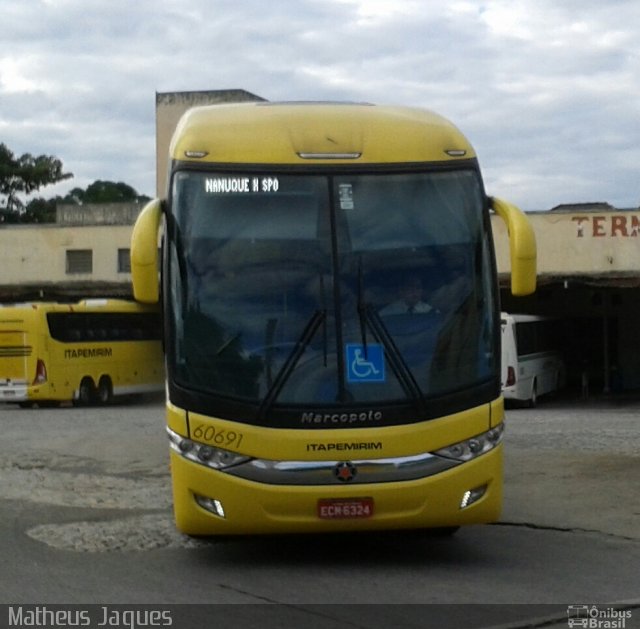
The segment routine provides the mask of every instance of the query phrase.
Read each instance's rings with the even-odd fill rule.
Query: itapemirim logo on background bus
[[[567,609],[567,614],[568,618],[567,623],[569,628],[602,629],[625,629],[627,620],[631,618],[632,614],[630,610],[624,610],[611,607],[601,609],[595,605],[569,605]]]

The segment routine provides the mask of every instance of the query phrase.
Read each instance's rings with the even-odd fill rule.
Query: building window
[[[92,250],[88,249],[66,250],[66,274],[88,274],[92,273],[93,269]]]
[[[130,249],[126,248],[127,249],[122,248],[118,250],[118,267],[117,269],[118,273],[131,273],[130,253]]]

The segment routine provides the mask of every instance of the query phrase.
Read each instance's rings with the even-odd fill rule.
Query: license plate
[[[362,519],[372,517],[374,512],[374,502],[373,498],[367,497],[362,498],[336,499],[319,499],[317,507],[318,517],[321,519]]]

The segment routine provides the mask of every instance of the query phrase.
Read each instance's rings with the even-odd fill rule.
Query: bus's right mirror
[[[149,202],[143,209],[137,219],[132,233],[130,257],[131,261],[131,271],[134,297],[136,301],[151,304],[159,303],[158,258],[158,235],[162,212],[161,200],[156,199]]]
[[[490,205],[506,224],[509,237],[511,272],[511,291],[514,296],[525,296],[534,292],[536,288],[536,245],[535,234],[529,221],[521,210],[513,205],[499,199],[491,197]]]

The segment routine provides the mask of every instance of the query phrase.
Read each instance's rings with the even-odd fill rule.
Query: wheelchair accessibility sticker
[[[367,344],[366,349],[364,345],[358,344],[346,344],[347,381],[350,383],[360,383],[385,382],[385,371],[384,350],[382,345],[376,344]]]

